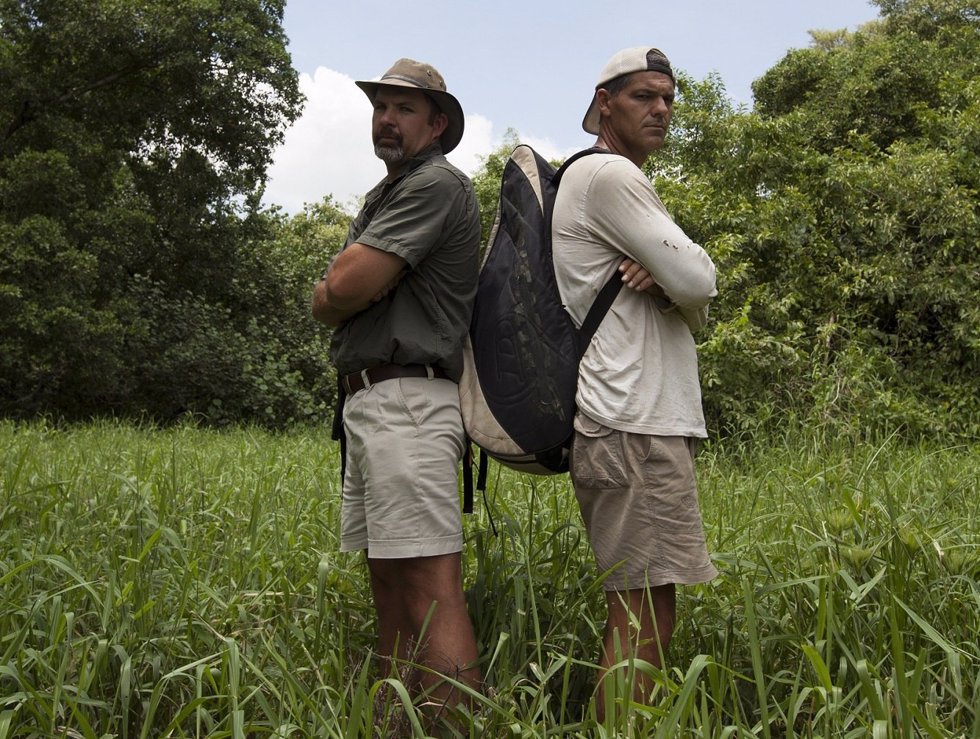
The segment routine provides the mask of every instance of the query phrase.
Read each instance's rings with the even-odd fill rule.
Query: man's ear
[[[595,94],[600,114],[608,114],[609,110],[609,102],[612,96],[610,94],[605,88],[599,88]]]
[[[439,137],[446,129],[448,125],[448,117],[445,113],[441,112],[436,115],[433,121],[434,137]]]

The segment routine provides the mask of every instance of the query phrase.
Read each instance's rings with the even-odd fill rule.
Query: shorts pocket
[[[575,433],[572,448],[570,466],[572,481],[577,488],[592,489],[614,489],[626,487],[628,482],[622,437],[621,433],[605,426],[582,414],[576,414],[574,421]]]
[[[426,392],[420,390],[418,384],[404,378],[398,378],[390,382],[402,408],[412,420],[417,428],[421,428],[432,414],[433,404],[430,395]]]
[[[702,530],[691,442],[687,437],[645,437],[648,444],[643,464],[645,496],[647,507],[654,521],[654,528],[660,531],[677,533],[700,533]]]

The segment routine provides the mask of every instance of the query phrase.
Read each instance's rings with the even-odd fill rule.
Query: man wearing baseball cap
[[[372,132],[375,154],[386,164],[387,176],[366,195],[362,210],[351,223],[346,244],[315,287],[312,304],[313,317],[334,327],[330,350],[344,401],[341,412],[347,447],[341,513],[341,552],[365,550],[378,624],[378,651],[389,670],[406,659],[423,665],[414,687],[425,692],[431,706],[448,702],[453,689],[439,675],[448,675],[477,687],[480,680],[474,634],[463,596],[461,566],[462,528],[456,473],[465,444],[456,386],[462,370],[462,343],[469,325],[479,269],[480,222],[477,202],[470,180],[443,156],[457,146],[463,134],[464,112],[435,67],[409,59],[400,59],[378,80],[356,82],[373,105]]]
[[[597,292],[618,268],[630,290],[621,291],[591,341],[580,366],[570,475],[598,565],[603,574],[608,614],[600,659],[603,672],[624,657],[636,657],[660,666],[674,628],[675,585],[705,582],[717,574],[708,556],[698,504],[693,458],[698,439],[706,437],[693,334],[707,322],[707,305],[716,294],[714,265],[708,255],[674,223],[640,166],[663,145],[671,118],[675,89],[674,73],[666,56],[654,47],[636,47],[617,52],[602,70],[582,126],[597,138],[594,146],[612,155],[583,157],[569,167],[559,188],[553,214],[553,243],[556,272],[561,296],[576,322],[581,323]],[[636,671],[633,699],[642,700],[649,695],[650,680],[642,671]],[[605,712],[605,680],[600,685],[599,714]]]

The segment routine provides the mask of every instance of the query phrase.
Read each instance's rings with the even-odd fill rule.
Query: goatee
[[[404,149],[400,146],[385,146],[376,144],[374,150],[377,157],[387,164],[397,164],[404,160]]]

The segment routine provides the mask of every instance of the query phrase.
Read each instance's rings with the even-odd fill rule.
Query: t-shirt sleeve
[[[452,174],[437,166],[423,166],[408,175],[381,210],[356,240],[362,243],[402,257],[410,267],[415,268],[439,242],[441,236],[447,231],[447,220],[454,211],[455,201],[462,193],[462,188]]]

